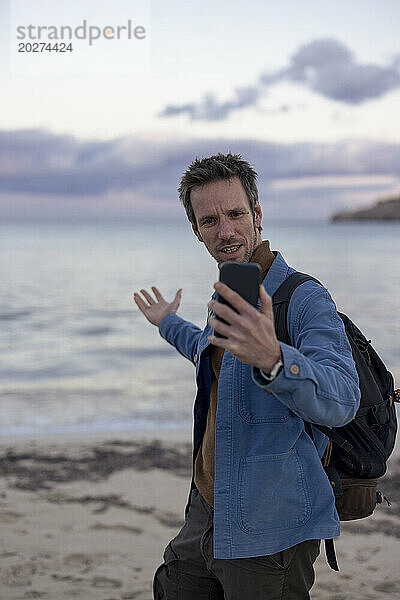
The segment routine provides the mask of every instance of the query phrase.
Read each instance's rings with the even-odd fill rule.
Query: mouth
[[[242,245],[243,244],[238,244],[240,245],[235,245],[227,246],[221,249],[220,250],[221,253],[228,256],[233,256],[237,254]]]

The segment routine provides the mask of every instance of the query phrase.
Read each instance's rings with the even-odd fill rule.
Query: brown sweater
[[[214,506],[214,488],[215,466],[215,428],[218,398],[218,382],[224,351],[225,350],[212,345],[210,353],[213,375],[210,393],[210,402],[207,417],[206,427],[201,445],[197,454],[194,467],[194,482],[200,493],[205,499],[209,505]],[[261,281],[263,281],[275,257],[270,248],[268,240],[265,240],[255,249],[249,262],[257,262],[262,268]]]

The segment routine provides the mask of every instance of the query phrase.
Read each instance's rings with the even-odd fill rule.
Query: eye
[[[210,218],[207,218],[202,221],[202,222],[203,227],[205,225],[209,225],[213,223],[214,219],[213,217],[208,217]]]
[[[244,213],[241,211],[232,211],[231,216],[236,217],[238,217],[242,215]]]

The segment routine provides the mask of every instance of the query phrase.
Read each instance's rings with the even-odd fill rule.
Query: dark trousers
[[[320,540],[307,540],[275,554],[257,557],[233,559],[214,559],[213,554],[213,509],[194,487],[191,493],[189,509],[183,527],[175,538],[169,543],[164,552],[164,561],[155,572],[153,584],[154,600],[307,600],[315,578],[313,565],[319,553]]]

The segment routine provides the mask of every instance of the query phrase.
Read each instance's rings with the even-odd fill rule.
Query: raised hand
[[[158,326],[163,317],[170,313],[176,313],[180,305],[182,294],[182,288],[177,291],[175,297],[171,302],[167,302],[163,297],[159,290],[153,285],[152,288],[155,298],[144,289],[140,290],[141,294],[143,295],[147,302],[143,300],[139,293],[135,292],[133,298],[137,306],[151,324]]]

